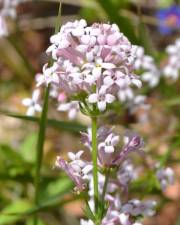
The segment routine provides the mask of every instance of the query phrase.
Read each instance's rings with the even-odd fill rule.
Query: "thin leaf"
[[[58,129],[63,130],[74,132],[86,131],[86,126],[80,124],[76,122],[62,121],[51,119],[47,119],[47,125],[54,128]],[[29,116],[21,115],[16,113],[4,112],[0,112],[0,113],[10,117],[15,117],[13,118],[21,119],[27,121],[39,123],[40,122],[40,118],[38,117]]]

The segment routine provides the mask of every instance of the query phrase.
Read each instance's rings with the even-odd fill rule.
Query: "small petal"
[[[70,103],[63,103],[65,104],[60,104],[58,108],[58,111],[64,111],[64,112],[69,110],[70,108]]]
[[[98,102],[98,95],[94,93],[95,94],[91,94],[88,98],[88,100],[90,103],[94,103]]]
[[[27,116],[34,116],[35,112],[34,107],[29,107],[26,113]]]
[[[113,64],[111,63],[110,63],[102,63],[101,66],[102,68],[107,69],[113,69],[117,67]]]
[[[100,101],[96,104],[98,105],[98,109],[101,111],[104,111],[106,108],[106,102],[104,101]]]
[[[105,148],[104,149],[106,153],[113,153],[114,151],[114,147],[112,146],[105,146]]]
[[[34,90],[34,91],[32,95],[32,99],[35,103],[38,99],[40,94],[40,90],[38,89]]]
[[[32,99],[28,98],[26,98],[22,100],[22,104],[25,106],[30,106],[32,103]]]
[[[114,96],[110,94],[106,94],[106,101],[107,103],[111,103],[115,100],[115,96]]]
[[[101,67],[95,67],[92,72],[93,76],[97,79],[98,78],[101,76],[102,71]]]
[[[74,161],[76,157],[74,153],[70,152],[68,152],[68,155],[69,159],[73,161],[73,159]]]

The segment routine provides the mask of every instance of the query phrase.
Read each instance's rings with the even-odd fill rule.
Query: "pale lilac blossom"
[[[16,12],[16,8],[18,4],[24,1],[27,1],[25,0],[1,0],[0,5],[0,37],[4,37],[8,36],[9,33],[7,24],[6,19],[6,18],[10,18],[14,19],[15,18],[17,13]]]
[[[174,171],[169,167],[165,168],[163,168],[159,169],[156,173],[156,176],[160,183],[162,190],[165,191],[165,190],[168,186],[169,185],[173,185],[174,183]]]
[[[44,73],[48,73],[45,78],[41,76],[38,82],[38,85],[45,83],[55,82],[60,91],[64,91],[70,99],[73,95],[77,95],[82,92],[86,93],[84,101],[90,104],[96,104],[99,111],[104,111],[107,104],[110,104],[114,101],[119,98],[120,101],[125,101],[133,98],[133,86],[140,88],[141,86],[141,82],[138,76],[133,73],[133,69],[134,47],[120,31],[117,25],[101,24],[96,23],[91,26],[87,26],[86,20],[77,20],[73,22],[69,22],[62,26],[59,32],[50,38],[51,46],[47,49],[47,53],[54,59],[53,71],[50,73],[51,68],[45,68]],[[59,77],[59,82],[56,82],[57,76]],[[55,77],[53,82],[53,73]]]
[[[119,140],[119,136],[118,135],[114,135],[112,132],[111,134],[109,134],[107,138],[106,138],[104,142],[102,142],[98,145],[98,149],[102,149],[107,153],[113,153],[115,149],[113,148],[118,144]]]
[[[134,64],[134,68],[137,70],[142,70],[141,75],[143,81],[147,82],[150,88],[156,87],[159,83],[161,75],[161,72],[156,65],[154,60],[153,57],[149,56],[150,55],[145,55],[145,52],[143,47],[139,46],[136,47],[138,48],[134,49],[134,59],[135,57]]]
[[[55,64],[51,67],[48,68],[48,66],[46,63],[43,67],[43,72],[41,75],[40,73],[36,75],[36,77],[37,87],[38,87],[43,84],[44,84],[47,86],[49,85],[47,84],[54,83],[58,84],[59,82],[59,78],[57,74],[55,73],[57,65]]]
[[[68,118],[72,120],[76,118],[76,116],[79,111],[79,106],[78,101],[70,101],[72,102],[60,103],[60,105],[58,107],[58,111],[64,112],[68,112]]]
[[[180,38],[178,38],[175,42],[174,44],[170,45],[166,48],[166,51],[168,55],[168,61],[166,66],[164,67],[163,72],[164,76],[173,80],[174,81],[176,81],[178,79],[180,70]]]
[[[34,91],[32,95],[32,98],[26,98],[22,100],[22,104],[27,107],[28,107],[26,114],[29,116],[34,116],[36,112],[41,112],[42,110],[42,108],[40,104],[39,103],[40,91],[41,90],[38,89],[34,90]]]
[[[87,220],[81,219],[80,221],[80,225],[95,225],[93,221],[91,220]]]
[[[129,201],[127,202],[129,203],[124,204],[122,207],[122,212],[123,212],[130,215],[135,216],[140,216],[138,215],[147,216],[153,216],[155,213],[155,208],[157,203],[156,202],[151,200],[141,201],[137,199],[133,199]]]
[[[83,191],[87,186],[87,179],[89,178],[88,174],[90,173],[92,169],[92,165],[88,163],[87,163],[80,158],[83,153],[83,151],[79,151],[79,152],[75,154],[71,152],[69,155],[70,161],[68,162],[62,158],[58,156],[56,159],[55,166],[58,168],[62,169],[70,178],[74,183],[75,185],[75,190],[79,192],[79,191]]]
[[[8,30],[6,22],[4,16],[0,15],[0,37],[6,37],[8,34]]]
[[[102,86],[98,92],[97,90],[97,92],[90,95],[89,95],[88,99],[89,103],[97,103],[97,106],[100,111],[104,111],[106,108],[106,106],[109,102],[109,104],[113,102],[115,99],[115,97],[111,94],[107,93],[107,88],[104,86]]]

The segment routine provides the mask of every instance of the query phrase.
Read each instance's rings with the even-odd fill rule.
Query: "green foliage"
[[[17,221],[22,218],[24,212],[29,209],[32,205],[29,201],[25,199],[20,199],[22,200],[18,200],[10,204],[1,211],[0,221],[0,225],[12,224],[12,223]]]
[[[47,119],[47,125],[56,129],[69,131],[70,132],[75,132],[86,131],[86,126],[83,125],[77,122],[65,121],[61,121],[53,119]],[[39,124],[40,118],[31,116],[20,115],[16,113],[2,112],[0,112],[0,113],[10,117],[12,117],[23,120],[31,122],[35,122],[35,123]]]

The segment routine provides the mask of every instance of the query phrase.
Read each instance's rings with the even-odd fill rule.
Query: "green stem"
[[[93,169],[93,178],[94,194],[94,198],[95,210],[96,214],[98,210],[98,202],[99,198],[98,187],[98,174],[97,157],[97,119],[96,117],[92,117],[92,153]]]
[[[46,125],[47,120],[48,104],[49,93],[50,85],[47,86],[45,93],[45,97],[42,114],[40,119],[38,139],[37,147],[37,151],[35,169],[35,182],[34,180],[35,186],[35,205],[38,206],[39,206],[40,202],[39,201],[40,185],[40,181],[41,177],[40,175],[42,163],[43,155],[43,150],[45,137]],[[38,219],[37,214],[34,219],[34,225],[37,225],[38,223]]]
[[[109,168],[107,172],[108,173],[106,173],[104,185],[103,187],[102,200],[104,203],[104,200],[107,188],[109,177]]]
[[[45,138],[46,128],[47,119],[48,107],[49,92],[50,88],[50,84],[49,84],[45,91],[45,96],[42,113],[41,116],[39,126],[38,140],[37,145],[37,153],[36,157],[35,174],[35,178],[34,182],[35,186],[35,197],[34,202],[37,207],[40,205],[40,201],[39,197],[40,191],[41,170],[43,157],[43,151]],[[58,12],[57,20],[55,28],[55,33],[57,33],[60,26],[61,7],[61,0],[60,2]],[[34,225],[37,225],[38,223],[38,218],[37,213],[34,218]],[[53,61],[51,61],[50,63],[52,66]]]

